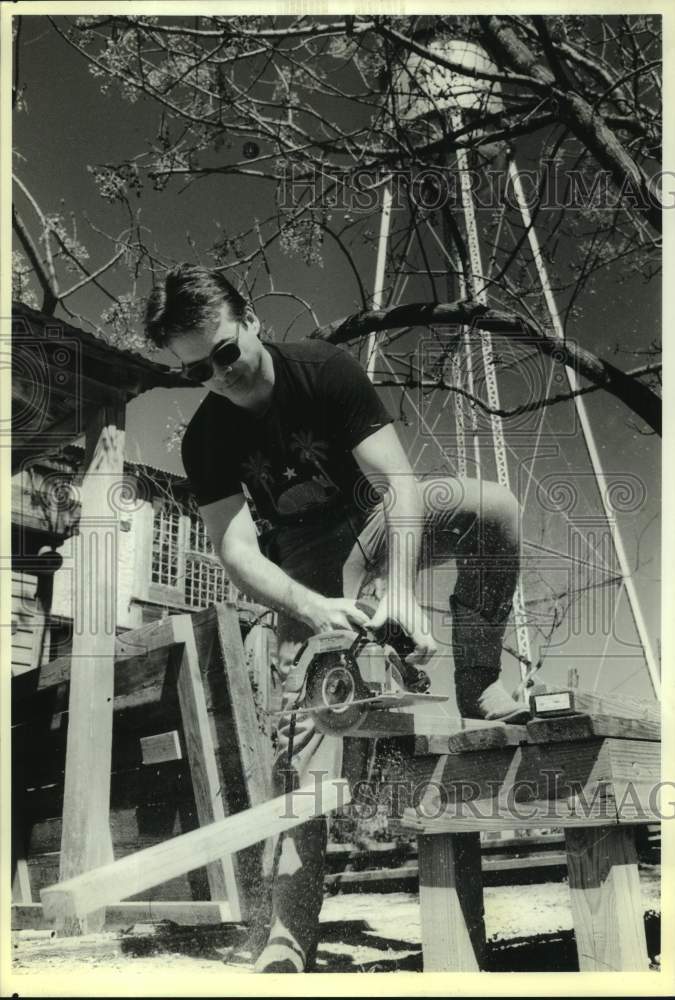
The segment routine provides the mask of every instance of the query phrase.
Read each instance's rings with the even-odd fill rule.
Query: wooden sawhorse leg
[[[424,971],[478,971],[484,966],[485,952],[485,936],[481,866],[480,837],[478,833],[418,835],[420,904]]]
[[[627,971],[648,969],[649,965],[633,828],[614,826],[610,827],[575,827],[566,829],[566,848],[571,902],[580,971]]]

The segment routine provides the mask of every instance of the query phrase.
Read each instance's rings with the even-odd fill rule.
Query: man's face
[[[247,312],[244,320],[234,320],[229,305],[224,303],[217,318],[210,328],[200,329],[172,337],[167,344],[168,349],[185,365],[208,358],[215,347],[228,343],[237,343],[240,350],[240,356],[232,365],[225,367],[214,361],[211,377],[200,383],[212,392],[236,400],[245,397],[255,386],[260,376],[263,348],[258,336],[260,327],[258,318],[251,312]]]

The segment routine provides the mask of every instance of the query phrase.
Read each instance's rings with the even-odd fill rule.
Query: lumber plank
[[[466,720],[466,728],[447,736],[415,736],[414,753],[418,755],[427,754],[462,753],[492,749],[509,746],[517,746],[528,741],[526,726],[512,725],[496,722],[476,728],[471,727],[471,720]]]
[[[655,721],[604,715],[575,714],[575,715],[536,719],[528,722],[526,728],[529,739],[536,743],[545,743],[611,737],[623,739],[657,741],[661,739],[661,730],[660,721]]]
[[[172,901],[208,901],[210,897],[206,868],[202,867],[130,896],[129,901],[157,902]],[[59,854],[55,853],[31,857],[28,861],[34,900],[39,900],[41,890],[58,883],[58,874]],[[156,838],[151,841],[144,839],[137,842],[115,845],[115,859],[120,859],[161,842]],[[185,827],[186,831],[195,828],[194,824],[190,827]]]
[[[165,649],[179,641],[176,637],[174,626],[174,615],[159,619],[123,633],[117,637],[115,654],[117,663],[127,658],[142,656],[146,656],[152,651]]]
[[[244,641],[244,656],[247,669],[255,690],[254,699],[263,712],[269,712],[273,709],[272,670],[276,640],[274,631],[270,624],[263,622],[258,622],[249,632]],[[267,738],[271,740],[273,725],[270,715],[263,715],[263,725]]]
[[[28,836],[30,830],[26,823],[25,812],[25,749],[28,743],[25,732],[17,739],[12,731],[12,759],[11,814],[11,851],[12,879],[11,898],[14,903],[32,903],[31,885],[26,857],[28,852]]]
[[[606,743],[609,756],[612,779],[612,788],[619,824],[624,825],[660,822],[663,816],[659,793],[661,773],[661,743],[643,740],[608,739]],[[665,803],[670,797],[670,787],[667,786]]]
[[[326,874],[325,879],[326,885],[339,888],[344,885],[357,885],[363,883],[396,882],[411,879],[417,879],[419,875],[418,863],[413,860],[395,868],[356,870]],[[559,868],[565,866],[567,862],[565,853],[558,851],[547,855],[523,858],[483,858],[481,868],[484,875],[509,871],[520,872],[543,868]]]
[[[111,507],[111,495],[123,475],[125,405],[120,395],[114,403],[101,406],[87,427],[85,447],[85,473],[81,489],[81,513],[76,560],[77,579],[73,594],[73,651],[70,681],[60,872],[60,878],[67,880],[101,864],[111,850],[109,826],[114,671],[117,561],[115,551],[115,511]],[[93,913],[93,907],[82,924],[60,928],[67,933],[90,932],[101,928],[104,920],[104,912]]]
[[[424,971],[479,971],[484,962],[485,940],[483,897],[479,838],[476,833],[431,836],[421,835],[418,839],[419,863],[419,884]]]
[[[42,890],[40,895],[46,917],[50,919],[81,919],[98,908],[117,902],[176,876],[296,826],[310,819],[346,805],[350,800],[348,783],[341,779],[325,779],[230,817],[85,873]]]
[[[226,813],[233,814],[268,800],[271,796],[271,743],[258,720],[244,650],[236,605],[221,604],[194,615],[192,620],[216,754],[217,770]],[[263,873],[266,852],[271,852],[271,845],[256,843],[233,859],[243,916],[252,920],[254,912],[260,913],[263,921],[268,904]]]
[[[432,817],[421,817],[415,809],[409,808],[404,809],[399,822],[402,829],[409,832],[433,835],[448,833],[516,830],[540,827],[551,821],[550,803],[541,800],[528,803],[528,819],[511,816],[505,811],[495,815],[486,815],[472,816],[468,814],[460,815],[443,814]],[[571,813],[555,820],[556,825],[565,829],[584,826],[603,827],[608,825],[608,818],[600,816],[582,816]]]
[[[216,764],[214,747],[203,688],[192,624],[191,615],[173,617],[174,642],[179,647],[175,652],[180,659],[178,670],[177,686],[185,740],[197,813],[202,827],[225,818],[222,795]],[[236,920],[241,918],[240,898],[231,855],[224,855],[211,861],[206,868],[212,900],[217,901],[227,899]]]
[[[112,904],[106,910],[105,930],[109,930],[129,927],[139,923],[154,923],[169,921],[179,924],[191,926],[206,924],[237,923],[233,918],[227,903],[207,901],[138,901]],[[45,917],[42,904],[34,903],[29,905],[11,905],[11,930],[36,929],[50,929],[55,922]]]
[[[355,871],[348,871],[337,873],[331,873],[324,876],[325,885],[336,888],[348,885],[357,885],[362,883],[399,881],[418,878],[419,871],[417,862],[413,861],[398,868],[374,869]]]
[[[424,751],[424,739],[434,739],[434,745],[439,746],[442,739],[461,738],[462,734],[484,732],[495,735],[497,740],[505,740],[501,745],[509,745],[515,742],[505,731],[510,729],[517,730],[523,727],[506,726],[503,722],[464,718],[460,716],[431,712],[428,708],[412,705],[385,710],[375,709],[369,711],[348,731],[348,735],[373,738],[401,736],[415,736],[419,741],[420,753],[441,751]],[[446,747],[442,752],[448,752]]]
[[[140,749],[142,762],[145,766],[183,758],[179,737],[177,730],[172,730],[165,733],[156,734],[140,738]]]
[[[626,971],[649,969],[635,845],[633,832],[625,827],[599,830],[582,828],[566,831],[566,846],[570,894],[580,971]]]
[[[149,623],[116,636],[114,644],[114,656],[116,665],[134,659],[142,661],[152,653],[167,653],[171,644],[175,641],[172,621],[173,615],[163,619]],[[61,656],[41,666],[37,689],[41,691],[70,680],[71,667],[77,656],[75,647],[72,654]]]
[[[32,900],[31,888],[28,865],[24,856],[15,859],[11,891],[12,903],[30,903]]]
[[[573,826],[653,822],[658,818],[654,792],[660,777],[660,744],[648,740],[601,739],[545,744],[529,744],[477,753],[411,757],[404,760],[398,779],[396,808],[406,828],[420,831],[489,830],[528,828],[540,826]]]
[[[270,776],[270,749],[259,727],[250,681],[246,667],[244,651],[236,608],[234,604],[219,604],[214,609],[217,623],[217,636],[228,688],[239,748],[239,757],[246,784],[250,804],[254,805],[267,799],[271,791]]]

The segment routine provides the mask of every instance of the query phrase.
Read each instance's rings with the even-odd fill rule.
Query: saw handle
[[[372,635],[378,643],[391,645],[402,660],[415,650],[415,644],[411,638],[398,622],[392,619],[387,619],[380,628],[370,630]]]

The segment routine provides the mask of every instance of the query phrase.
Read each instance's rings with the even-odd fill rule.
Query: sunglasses
[[[240,326],[237,322],[235,340],[222,343],[215,346],[207,357],[182,365],[182,371],[183,377],[197,384],[201,384],[207,381],[212,377],[215,367],[224,368],[230,367],[241,357],[241,350],[239,346],[239,338]]]

